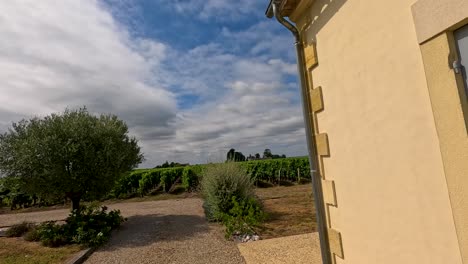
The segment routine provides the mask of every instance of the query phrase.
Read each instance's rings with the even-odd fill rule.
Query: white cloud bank
[[[220,159],[232,146],[246,154],[260,152],[267,147],[278,153],[292,155],[305,153],[304,134],[302,118],[297,100],[297,89],[295,83],[285,83],[284,78],[295,73],[295,66],[277,58],[267,58],[257,54],[261,50],[270,51],[275,48],[265,42],[253,47],[245,57],[232,54],[218,43],[208,43],[186,52],[180,52],[155,40],[132,38],[126,29],[117,23],[105,7],[93,0],[32,0],[28,1],[0,1],[0,34],[3,38],[0,42],[0,131],[21,118],[63,111],[67,107],[74,108],[86,105],[93,112],[115,113],[129,124],[133,134],[139,138],[147,159],[143,166],[153,166],[166,160],[197,163]],[[220,13],[230,11],[230,4],[223,10],[223,1],[211,0],[201,7],[200,20],[211,12]],[[254,38],[256,29],[260,34],[265,34],[265,25],[259,24],[242,33],[223,30],[224,38],[235,38],[241,34]],[[185,109],[178,108],[181,98],[189,95],[198,97],[200,102]],[[177,0],[173,8],[187,8]],[[236,15],[241,15],[243,11],[238,9]]]

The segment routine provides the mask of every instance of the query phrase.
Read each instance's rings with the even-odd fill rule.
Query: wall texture
[[[412,6],[418,40],[420,43],[424,42],[457,24],[467,18],[468,10],[468,1],[464,0],[419,0]]]
[[[411,11],[414,0],[374,1],[350,0],[318,0],[296,20],[308,43],[316,42],[318,65],[311,71],[313,87],[322,86],[324,110],[317,114],[319,133],[328,133],[329,145],[329,157],[324,159],[324,178],[335,182],[337,207],[329,206],[329,216],[331,227],[340,232],[344,251],[344,260],[337,257],[337,263],[361,264],[365,263],[394,264],[416,263],[453,264],[462,263],[445,177],[440,148],[429,97],[423,65]]]

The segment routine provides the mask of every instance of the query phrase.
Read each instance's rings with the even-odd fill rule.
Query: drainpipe
[[[316,173],[318,170],[319,159],[317,154],[315,140],[311,137],[315,137],[315,128],[311,123],[309,118],[308,93],[307,73],[305,67],[305,59],[303,43],[298,29],[290,22],[282,17],[278,9],[278,0],[273,0],[270,5],[272,8],[273,14],[279,22],[289,30],[291,31],[295,38],[295,44],[297,56],[297,63],[301,88],[302,99],[303,115],[305,126],[307,144],[309,156],[308,156],[310,165],[313,190],[317,219],[318,230],[319,234],[322,260],[322,264],[331,264],[327,230],[325,213],[325,209],[321,184],[321,179],[320,174]]]

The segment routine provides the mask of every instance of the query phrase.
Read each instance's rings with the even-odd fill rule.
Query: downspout
[[[305,59],[303,43],[298,29],[290,22],[282,17],[278,9],[278,4],[276,0],[272,0],[272,6],[273,14],[279,22],[289,30],[291,31],[295,38],[295,44],[297,56],[297,64],[301,88],[302,100],[303,115],[305,127],[307,144],[309,156],[310,170],[313,188],[313,192],[317,218],[317,223],[319,235],[322,260],[322,264],[331,264],[329,244],[328,241],[328,235],[326,223],[325,211],[320,174],[316,173],[318,170],[319,159],[317,154],[315,140],[311,137],[315,137],[315,127],[310,123],[308,100],[308,91],[307,75],[305,67]]]

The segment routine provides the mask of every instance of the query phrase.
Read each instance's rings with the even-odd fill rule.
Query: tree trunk
[[[82,198],[78,197],[73,197],[72,199],[71,197],[72,205],[72,210],[74,210],[79,211],[80,209],[80,199]]]
[[[80,209],[80,201],[82,196],[81,193],[77,192],[69,192],[71,193],[66,193],[66,196],[71,200],[72,204],[72,210],[76,210],[79,211]]]

